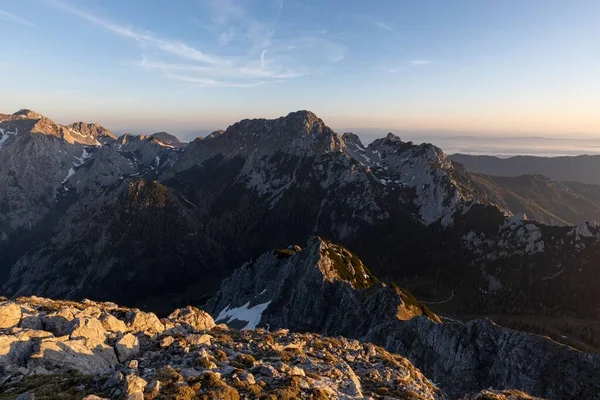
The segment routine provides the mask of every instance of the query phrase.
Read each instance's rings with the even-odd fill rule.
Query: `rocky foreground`
[[[118,306],[114,303],[58,301],[36,297],[23,298],[0,302],[0,399],[191,399],[445,399],[446,395],[406,359],[374,345],[353,340],[279,330],[272,332],[262,329],[240,331],[216,324],[209,314],[191,306],[176,310],[166,318],[159,319],[155,314]],[[485,391],[465,398],[472,399],[532,399],[523,393]]]

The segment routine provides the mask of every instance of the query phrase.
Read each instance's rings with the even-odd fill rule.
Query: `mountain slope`
[[[490,201],[501,206],[515,214],[524,213],[531,219],[545,224],[556,225],[579,225],[587,221],[600,220],[600,186],[583,184],[572,182],[556,182],[540,175],[525,175],[517,177],[502,177],[480,174],[472,174],[472,178],[477,186],[488,195]]]
[[[600,168],[600,156],[592,155],[552,157],[518,156],[507,158],[500,158],[492,156],[453,154],[450,159],[463,165],[471,172],[497,176],[543,175],[555,181],[571,181],[597,185],[600,184],[600,178],[597,173]]]
[[[1,229],[8,238],[0,243],[0,265],[8,276],[1,287],[5,294],[32,294],[82,298],[92,293],[99,298],[161,311],[186,303],[202,304],[219,289],[220,282],[245,261],[258,257],[268,248],[280,248],[316,235],[341,243],[361,257],[383,281],[400,282],[410,291],[446,314],[462,317],[493,314],[567,316],[591,321],[600,317],[596,262],[600,254],[599,230],[592,224],[578,227],[552,227],[522,219],[508,220],[505,211],[491,203],[463,168],[450,162],[440,149],[430,144],[415,145],[390,134],[365,146],[352,134],[338,135],[311,112],[299,111],[274,120],[244,120],[176,150],[152,137],[124,135],[100,147],[67,142],[64,138],[48,135],[11,135],[0,149],[0,157],[12,159],[4,178],[24,200],[11,194],[11,213],[3,213]],[[32,149],[24,152],[14,144],[27,136],[36,137],[34,150],[49,142],[37,159]],[[14,209],[40,219],[32,225]],[[30,189],[22,190],[31,179],[40,181]]]
[[[562,398],[569,397],[588,398],[595,396],[600,388],[600,357],[584,354],[541,337],[502,328],[487,320],[478,320],[464,324],[448,320],[443,322],[404,290],[378,282],[358,258],[343,248],[314,237],[303,250],[297,247],[266,253],[255,261],[245,264],[224,282],[219,292],[207,305],[207,310],[215,316],[216,321],[249,329],[260,327],[271,329],[286,328],[302,332],[316,332],[328,335],[341,335],[375,343],[405,356],[437,383],[442,390],[455,397],[490,387],[501,389],[519,389],[546,398]]]
[[[378,346],[341,337],[327,337],[312,333],[293,333],[286,330],[267,331],[263,329],[240,331],[216,323],[207,313],[190,306],[173,311],[166,318],[113,304],[87,300],[80,302],[53,300],[45,298],[32,297],[0,302],[0,395],[3,399],[56,397],[69,400],[108,398],[211,399],[382,399],[398,398],[404,399],[441,400],[456,398],[445,393],[403,356],[391,353]],[[469,393],[464,399],[533,400],[529,395],[515,390],[500,391],[488,389],[476,394]]]

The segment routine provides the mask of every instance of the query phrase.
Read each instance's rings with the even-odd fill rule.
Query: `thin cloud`
[[[61,0],[54,0],[53,4],[57,7],[116,35],[136,42],[145,54],[140,61],[125,63],[148,72],[162,75],[175,81],[184,82],[203,87],[253,87],[272,83],[276,83],[314,73],[303,61],[304,55],[308,53],[320,55],[332,63],[342,60],[345,56],[345,48],[332,42],[321,36],[301,36],[282,42],[275,42],[274,39],[284,5],[281,0],[273,23],[267,24],[248,16],[243,9],[231,0],[210,1],[208,5],[212,13],[210,29],[213,31],[217,50],[224,46],[223,52],[229,50],[229,42],[238,52],[240,48],[245,49],[242,55],[232,55],[230,50],[227,55],[210,53],[191,46],[181,41],[163,38],[153,32],[119,24],[79,9]]]
[[[30,21],[3,10],[0,10],[0,20],[17,23],[20,24],[32,27],[37,27],[39,26]]]
[[[431,65],[433,63],[429,60],[423,59],[415,59],[409,61],[405,64],[399,67],[391,67],[386,70],[390,73],[396,73],[409,71],[410,69],[415,68]]]
[[[416,60],[412,60],[409,62],[410,66],[416,67],[417,66],[424,66],[432,64],[433,63],[429,60],[423,59],[414,59]]]
[[[376,27],[381,28],[379,29],[387,31],[390,32],[395,33],[397,32],[395,28],[394,28],[388,24],[382,21],[375,21],[374,23]]]

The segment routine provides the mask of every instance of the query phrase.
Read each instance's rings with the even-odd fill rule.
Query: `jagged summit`
[[[342,136],[342,138],[345,142],[347,144],[351,143],[352,144],[360,146],[358,147],[364,148],[364,146],[358,135],[355,134],[351,132],[345,132]]]
[[[86,123],[81,121],[79,122],[74,122],[66,127],[78,132],[84,136],[89,136],[97,138],[117,140],[117,136],[109,130],[100,125],[96,123]]]
[[[14,113],[13,114],[13,115],[18,116],[20,116],[33,119],[38,119],[45,118],[43,115],[32,110],[28,109],[20,109],[20,110]]]
[[[241,328],[250,329],[257,326],[292,327],[298,330],[318,332],[325,331],[333,335],[351,335],[355,337],[367,334],[371,327],[389,320],[404,320],[423,315],[437,323],[441,322],[438,316],[432,313],[409,293],[398,287],[380,282],[368,269],[357,256],[343,247],[318,237],[311,237],[304,249],[294,246],[265,253],[255,261],[246,263],[224,282],[219,292],[208,304],[207,309],[215,315],[217,320]],[[364,315],[369,315],[369,322],[363,321]],[[335,311],[328,307],[335,303]]]
[[[180,148],[185,146],[185,143],[181,142],[177,137],[173,135],[163,131],[164,132],[158,132],[151,135],[151,137],[161,142],[162,144],[176,148]]]

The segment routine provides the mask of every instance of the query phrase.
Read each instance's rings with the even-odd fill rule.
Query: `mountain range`
[[[494,156],[482,155],[454,154],[449,158],[463,165],[472,172],[498,176],[542,175],[555,181],[571,181],[596,185],[600,184],[600,178],[596,172],[600,167],[600,155],[587,155],[550,157],[528,156],[515,156],[507,158],[502,158]]]
[[[585,217],[596,215],[595,187],[574,183],[555,183],[541,176],[507,179],[471,172],[432,144],[407,143],[391,133],[364,146],[354,133],[337,134],[310,111],[298,111],[276,119],[247,119],[186,144],[163,132],[148,136],[115,135],[98,124],[77,123],[64,126],[28,109],[12,114],[0,114],[0,266],[1,292],[9,297],[37,295],[59,298],[108,300],[163,313],[186,304],[206,304],[207,310],[226,319],[232,308],[246,308],[271,301],[257,324],[357,338],[375,342],[395,352],[410,352],[406,336],[386,342],[389,329],[402,331],[401,325],[373,331],[378,319],[395,310],[411,321],[436,320],[438,314],[465,321],[486,315],[506,326],[548,335],[558,341],[588,352],[599,352],[600,316],[599,270],[600,227]],[[353,290],[362,290],[360,307],[342,310],[329,307],[326,295],[311,308],[313,315],[299,312],[319,290],[296,294],[290,283],[304,280],[310,288],[310,274],[296,276],[283,261],[268,266],[275,260],[308,260],[318,246],[327,250],[329,260],[351,260],[352,272],[338,270],[336,274],[349,280]],[[419,344],[410,360],[436,379],[452,379],[447,368],[428,361],[442,355],[424,345],[435,338],[494,337],[491,346],[503,340],[506,331],[481,322],[430,328],[429,322],[409,337]],[[459,393],[496,380],[506,386],[516,385],[551,398],[554,390],[536,387],[541,378],[521,373],[524,381],[481,376]],[[345,299],[341,304],[354,304],[357,295],[334,286],[326,290]],[[489,363],[474,355],[466,359],[464,368],[487,368]],[[246,267],[265,264],[260,276],[236,269],[250,260]],[[401,313],[393,304],[394,298],[414,305]],[[269,281],[257,292],[260,285],[249,286],[261,276]],[[529,220],[519,209],[524,208],[539,220]],[[308,242],[308,251],[289,246]],[[281,249],[272,256],[261,255],[268,249]],[[373,306],[387,304],[391,295],[390,310]],[[385,288],[377,287],[379,280],[389,283]],[[539,375],[550,367],[539,365]],[[528,351],[517,346],[516,355]],[[235,288],[228,295],[227,282]]]

